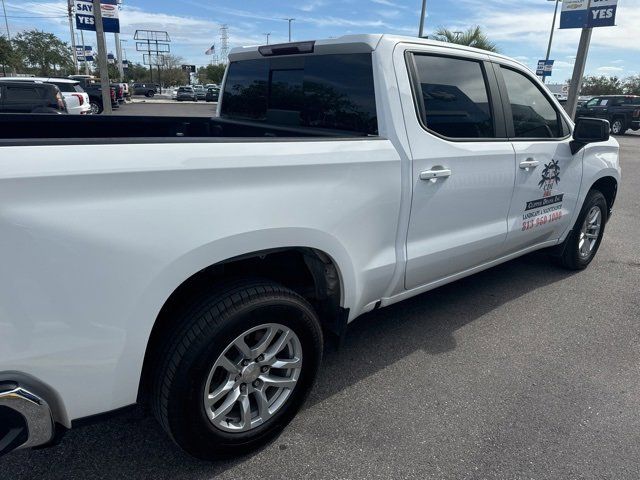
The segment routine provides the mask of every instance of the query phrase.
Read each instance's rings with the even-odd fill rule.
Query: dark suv
[[[611,127],[611,133],[615,135],[622,135],[629,129],[636,130],[640,130],[640,96],[632,95],[602,95],[593,98],[577,109],[576,118],[584,117],[599,118],[607,119],[610,123]]]
[[[27,113],[64,114],[68,113],[63,97],[58,87],[52,84],[44,83],[33,83],[4,81],[0,83],[0,113]]]
[[[149,83],[135,83],[133,87],[133,95],[143,95],[147,97],[153,97],[158,91],[158,85]]]

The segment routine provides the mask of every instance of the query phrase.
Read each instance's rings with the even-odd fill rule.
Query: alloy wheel
[[[294,390],[302,370],[302,348],[300,340],[293,330],[283,325],[273,323],[258,326],[243,333],[227,346],[218,358],[210,371],[205,386],[203,401],[206,415],[215,427],[227,432],[246,432],[262,425],[281,409]]]
[[[602,225],[602,212],[599,206],[595,206],[591,208],[584,221],[581,229],[578,241],[578,252],[581,258],[585,259],[589,258],[592,254],[599,238]]]

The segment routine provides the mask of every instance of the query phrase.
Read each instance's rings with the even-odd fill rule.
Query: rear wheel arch
[[[348,309],[343,308],[345,297],[342,275],[337,262],[328,254],[318,249],[303,247],[284,247],[252,252],[238,256],[216,263],[198,271],[183,281],[166,299],[154,323],[147,341],[138,392],[138,401],[144,400],[149,392],[150,380],[153,376],[153,367],[157,362],[166,340],[178,326],[175,321],[176,313],[219,285],[229,281],[245,278],[261,278],[277,282],[299,294],[315,308],[322,321],[323,328],[337,334],[348,319]]]

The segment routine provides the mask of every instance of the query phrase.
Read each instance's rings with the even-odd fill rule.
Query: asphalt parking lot
[[[640,479],[640,231],[640,135],[620,136],[624,181],[598,257],[586,272],[570,273],[554,267],[542,253],[533,254],[364,317],[352,324],[345,344],[339,352],[329,344],[319,380],[305,408],[278,439],[254,455],[218,463],[199,462],[180,452],[142,409],[128,411],[103,422],[73,430],[56,447],[38,451],[19,451],[0,459],[0,478],[149,479],[371,479],[375,478],[510,479]]]

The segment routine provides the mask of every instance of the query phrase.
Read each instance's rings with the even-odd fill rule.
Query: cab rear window
[[[280,57],[232,62],[229,67],[221,108],[221,116],[233,119],[246,119],[270,124],[336,130],[359,135],[378,135],[378,130],[371,54],[338,54],[292,57]]]

